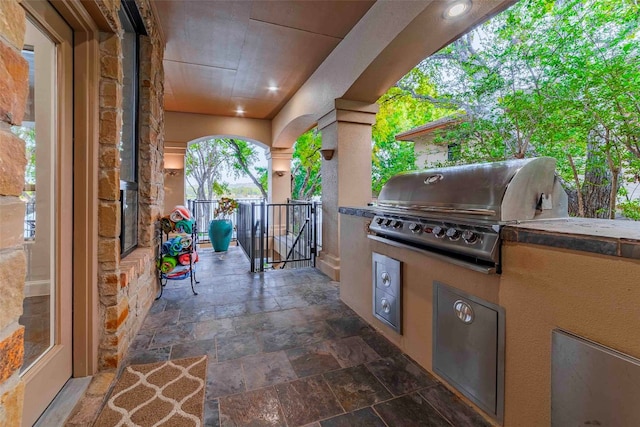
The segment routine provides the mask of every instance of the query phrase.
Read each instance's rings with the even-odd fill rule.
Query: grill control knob
[[[466,230],[462,233],[462,237],[464,241],[468,244],[473,244],[477,242],[478,240],[478,235],[474,232],[470,230]]]
[[[391,225],[392,221],[391,219],[387,219],[386,218],[385,223],[384,225],[389,226]]]
[[[410,223],[408,227],[410,231],[414,233],[418,233],[422,231],[422,228],[420,224],[414,223]]]
[[[446,231],[446,235],[450,240],[454,241],[458,240],[460,237],[460,232],[454,228],[450,228]]]
[[[395,228],[401,228],[402,226],[402,221],[398,220],[394,220],[391,225]]]
[[[375,220],[375,222],[379,225],[380,225],[383,223],[384,219],[381,217],[377,217]]]
[[[436,226],[432,228],[432,233],[436,238],[440,239],[444,237],[445,235],[445,231],[442,227]]]

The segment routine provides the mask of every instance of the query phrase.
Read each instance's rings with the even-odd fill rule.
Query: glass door
[[[24,361],[21,374],[25,382],[23,425],[29,426],[34,423],[72,374],[71,321],[72,265],[72,147],[72,31],[48,2],[25,3],[28,15],[25,43],[22,53],[29,65],[29,92],[25,116],[21,125],[11,129],[26,142],[27,161],[23,199],[26,205],[24,224],[24,246],[27,268],[23,309],[19,322],[24,328]]]

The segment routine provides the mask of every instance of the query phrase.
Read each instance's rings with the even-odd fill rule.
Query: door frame
[[[99,125],[100,30],[109,31],[109,27],[101,12],[98,0],[49,0],[51,4],[72,29],[73,33],[73,165],[72,169],[73,179],[73,285],[72,296],[73,378],[94,375],[98,369],[99,321],[98,264],[97,258],[98,246],[98,183]],[[41,5],[39,0],[22,0],[21,5],[33,15]]]
[[[22,376],[25,386],[25,397],[22,421],[23,425],[32,425],[72,375],[72,311],[73,271],[72,240],[63,238],[73,232],[73,218],[68,212],[73,202],[73,178],[72,174],[73,154],[73,56],[72,48],[73,38],[72,28],[45,2],[31,3],[27,9],[31,25],[53,43],[54,52],[51,86],[48,90],[52,99],[45,98],[55,106],[55,116],[36,118],[36,126],[41,122],[47,123],[52,119],[52,138],[56,143],[51,149],[53,156],[52,185],[54,193],[53,230],[54,247],[53,262],[55,266],[54,275],[49,277],[52,284],[51,291],[51,312],[53,316],[53,324],[48,324],[53,336],[53,345]],[[41,135],[46,145],[49,134]],[[51,75],[47,75],[39,78],[49,79]],[[38,85],[39,73],[35,78]],[[39,108],[49,109],[46,105]]]
[[[99,320],[98,264],[98,198],[99,112],[100,48],[99,41],[100,29],[94,17],[101,17],[99,6],[94,0],[83,1],[77,0],[51,0],[54,7],[73,29],[74,35],[73,55],[74,59],[74,109],[73,214],[74,218],[73,247],[74,266],[73,273],[73,377],[93,376],[98,370]],[[102,18],[102,26],[108,25]]]

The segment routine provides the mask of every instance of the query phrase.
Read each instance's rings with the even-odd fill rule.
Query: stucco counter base
[[[520,224],[503,228],[505,240],[502,247],[502,275],[486,275],[469,270],[405,249],[401,249],[368,239],[365,231],[374,210],[370,208],[341,208],[340,234],[341,270],[340,293],[342,300],[432,374],[432,328],[433,282],[438,281],[503,307],[506,313],[505,394],[504,426],[533,427],[551,425],[551,334],[554,329],[560,329],[640,359],[640,285],[637,280],[640,275],[640,262],[635,256],[640,234],[640,225],[632,223],[597,222],[594,227],[593,220],[557,220]],[[398,334],[372,315],[372,255],[373,251],[402,261],[403,289],[403,335]],[[595,242],[603,242],[615,251],[599,253]]]

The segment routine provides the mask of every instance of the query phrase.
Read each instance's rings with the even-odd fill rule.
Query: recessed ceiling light
[[[274,92],[278,90],[278,87],[274,85],[270,85],[268,88],[269,91]]]
[[[448,19],[455,18],[459,17],[467,13],[471,8],[471,2],[466,0],[462,0],[460,1],[456,1],[451,4],[446,10],[443,16]]]
[[[242,107],[237,107],[236,112],[237,114],[241,115],[245,113],[245,112]]]

